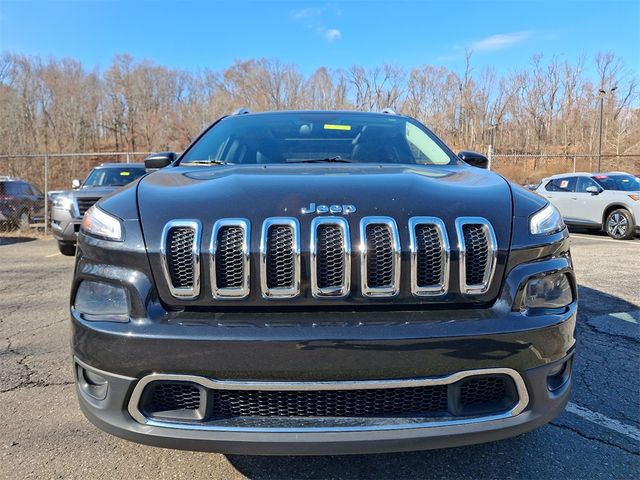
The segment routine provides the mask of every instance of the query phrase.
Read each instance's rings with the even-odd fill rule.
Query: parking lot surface
[[[72,378],[69,342],[68,295],[74,259],[59,255],[54,240],[11,239],[0,237],[0,478],[250,478],[548,478],[640,478],[640,240],[618,242],[596,234],[572,234],[572,251],[579,284],[578,346],[574,372],[575,386],[567,411],[550,424],[520,437],[493,443],[460,448],[409,453],[331,457],[248,457],[168,450],[139,445],[115,438],[93,427],[78,410]]]

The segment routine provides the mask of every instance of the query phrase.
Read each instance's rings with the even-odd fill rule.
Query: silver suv
[[[554,206],[560,211],[565,222],[570,225],[604,230],[611,238],[622,240],[631,238],[639,231],[640,213],[640,179],[632,175],[622,172],[610,172],[608,173],[576,173],[555,175],[542,180],[535,192],[549,199]]]
[[[102,197],[113,192],[144,175],[146,171],[142,163],[103,163],[91,171],[83,183],[78,180],[73,180],[73,190],[59,194],[54,199],[51,217],[52,221],[52,231],[58,243],[59,251],[64,255],[74,256],[77,235],[85,212]]]

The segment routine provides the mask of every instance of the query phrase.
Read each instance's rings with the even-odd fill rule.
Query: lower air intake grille
[[[190,416],[204,422],[213,422],[217,419],[281,417],[332,418],[363,417],[460,417],[504,413],[514,408],[519,403],[519,394],[513,378],[502,374],[470,376],[452,383],[383,388],[308,390],[258,388],[254,389],[221,388],[220,382],[213,388],[190,381],[166,380],[155,380],[146,385],[140,397],[138,408],[145,416],[184,419]]]
[[[466,285],[480,285],[485,281],[487,273],[489,269],[489,243],[484,226],[479,224],[464,224],[463,229],[464,241],[466,248]]]
[[[367,285],[371,288],[376,288],[389,287],[393,285],[394,271],[394,257],[392,233],[388,225],[380,224],[369,224],[366,228],[367,254],[366,264],[367,272]]]
[[[144,410],[150,414],[161,412],[184,410],[198,410],[201,405],[201,399],[200,388],[196,385],[184,382],[179,382],[165,383],[157,382],[148,387],[145,393],[146,398]]]
[[[274,225],[269,228],[268,234],[266,267],[267,269],[267,287],[271,289],[274,288],[294,288],[295,264],[294,241],[294,233],[292,227],[288,225]]]
[[[244,230],[238,226],[223,226],[218,231],[216,256],[215,260],[216,272],[217,288],[242,288],[244,280]]]
[[[318,250],[317,253],[317,284],[319,288],[338,288],[343,286],[345,274],[345,262],[343,257],[344,247],[344,238],[343,231],[339,226],[330,224],[322,224],[318,226],[317,233]]]
[[[193,288],[194,284],[194,274],[193,249],[195,234],[195,230],[190,227],[173,227],[168,231],[167,246],[167,263],[172,285],[175,288]]]
[[[388,389],[317,391],[263,391],[211,390],[213,416],[259,416],[272,417],[276,416],[297,417],[355,417],[409,415],[447,411],[447,385],[436,386]]]
[[[416,248],[417,262],[417,285],[420,287],[430,287],[438,285],[442,283],[443,269],[442,246],[440,237],[436,225],[420,224],[415,227]]]
[[[460,388],[460,401],[463,406],[472,406],[501,401],[507,394],[507,379],[504,377],[481,377],[479,378],[470,378],[462,381]]]

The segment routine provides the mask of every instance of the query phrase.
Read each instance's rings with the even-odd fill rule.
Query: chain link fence
[[[57,193],[70,189],[73,179],[83,180],[92,169],[100,164],[112,162],[125,163],[141,162],[150,152],[103,152],[101,153],[79,153],[0,155],[0,230],[25,229],[32,227],[40,227],[48,234],[49,226],[49,217],[51,202]],[[624,171],[634,174],[640,173],[640,155],[547,154],[508,154],[494,153],[491,157],[491,169],[520,184],[537,183],[540,179],[553,174],[582,171],[597,171],[600,162],[600,171]]]
[[[96,153],[32,154],[8,155],[0,155],[0,231],[28,230],[32,228],[42,229],[45,234],[49,234],[49,222],[52,200],[58,194],[72,188],[72,181],[76,179],[83,180],[93,168],[103,163],[128,163],[141,162],[150,152],[102,152]]]

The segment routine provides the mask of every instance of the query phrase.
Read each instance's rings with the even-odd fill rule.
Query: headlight
[[[72,198],[62,195],[55,197],[54,202],[53,200],[53,205],[55,208],[59,208],[65,210],[69,210],[69,211],[73,209],[74,205]]]
[[[525,288],[523,299],[523,309],[560,308],[565,307],[573,302],[573,294],[570,281],[565,273],[553,273],[545,276],[536,278],[529,280]]]
[[[530,233],[533,235],[548,235],[559,231],[565,228],[565,225],[559,211],[551,204],[548,205],[530,217]]]
[[[86,280],[81,282],[76,293],[74,304],[75,309],[82,314],[86,320],[108,321],[125,322],[129,322],[129,302],[127,290],[124,287],[114,284]]]
[[[81,226],[81,231],[90,235],[109,240],[119,241],[123,241],[123,231],[121,221],[117,218],[108,214],[95,206],[92,206],[85,214]]]

